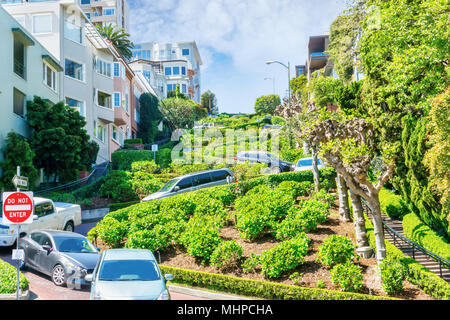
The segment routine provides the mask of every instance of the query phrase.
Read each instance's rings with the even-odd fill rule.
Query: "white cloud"
[[[131,2],[131,34],[135,43],[150,41],[163,42],[195,40],[205,63],[202,82],[204,91],[208,89],[205,85],[214,86],[207,76],[216,81],[221,80],[213,73],[220,61],[213,60],[213,53],[218,52],[230,56],[237,74],[242,75],[242,83],[252,83],[249,87],[258,88],[255,81],[265,90],[273,86],[264,80],[264,76],[274,76],[280,79],[277,87],[283,88],[281,80],[285,71],[275,66],[265,66],[264,61],[271,60],[290,61],[292,66],[296,64],[303,64],[306,58],[306,47],[308,36],[327,32],[330,24],[344,7],[344,0],[325,0],[319,1],[299,0],[160,0],[137,0]],[[257,92],[247,92],[245,99],[241,93],[240,97],[246,105],[256,98]],[[227,93],[216,92],[220,101],[227,101],[225,94],[239,95],[238,91],[229,93],[230,88]],[[239,89],[239,83],[235,83],[234,88]],[[224,84],[216,84],[217,88],[221,88]]]

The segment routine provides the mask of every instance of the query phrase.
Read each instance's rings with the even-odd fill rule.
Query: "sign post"
[[[152,150],[154,154],[154,161],[156,164],[156,153],[158,150],[158,144],[154,144],[153,146],[152,144]]]
[[[17,192],[5,192],[2,194],[3,204],[3,214],[2,223],[6,225],[17,225],[17,231],[16,250],[13,250],[13,260],[17,260],[17,278],[16,299],[19,300],[20,280],[20,264],[24,257],[24,251],[19,249],[20,226],[23,224],[31,224],[33,220],[34,205],[32,192],[20,192],[19,186],[28,187],[28,179],[26,178],[21,180],[27,183],[17,183]],[[24,177],[20,177],[20,167],[17,167],[17,175],[13,180],[13,182],[16,186],[16,177],[22,178]]]

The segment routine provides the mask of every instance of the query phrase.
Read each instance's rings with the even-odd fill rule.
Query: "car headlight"
[[[79,266],[75,265],[71,263],[69,263],[68,262],[67,267],[70,269],[74,270],[78,272],[82,272],[87,270]]]
[[[167,288],[166,290],[162,291],[158,298],[156,299],[159,300],[170,300],[170,296],[168,290],[167,292]]]
[[[9,228],[0,228],[0,235],[5,235],[9,234],[9,230],[10,232]],[[15,231],[11,230],[11,234]]]

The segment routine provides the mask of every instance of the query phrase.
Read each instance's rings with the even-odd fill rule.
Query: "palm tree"
[[[98,32],[104,37],[110,40],[117,49],[122,56],[129,60],[132,56],[132,52],[131,50],[135,45],[129,40],[130,34],[126,33],[123,28],[119,28],[115,25],[111,24],[107,24],[105,25],[97,25],[96,27]]]

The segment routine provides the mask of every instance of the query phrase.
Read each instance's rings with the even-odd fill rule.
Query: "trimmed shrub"
[[[379,194],[380,206],[382,212],[386,214],[391,218],[396,219],[401,217],[409,212],[409,210],[406,204],[403,200],[401,196],[389,191],[386,189],[382,189]]]
[[[313,199],[316,200],[320,201],[327,204],[329,208],[330,207],[334,206],[334,205],[336,198],[334,195],[328,193],[323,189],[321,189],[321,190],[313,195]]]
[[[233,240],[234,241],[225,241],[221,242],[219,246],[215,249],[211,257],[211,264],[221,269],[229,269],[238,266],[239,262],[242,257],[243,249],[237,242]]]
[[[13,266],[6,262],[0,259],[0,294],[11,294],[16,293],[17,283],[17,269]],[[28,288],[29,282],[21,272],[19,275],[19,287],[21,290],[25,290]]]
[[[113,248],[120,248],[126,236],[128,231],[128,227],[125,222],[121,222],[110,216],[107,216],[97,224],[96,228],[91,230],[88,234],[88,238],[92,239],[98,237],[109,246]]]
[[[422,222],[417,215],[413,213],[409,213],[403,217],[403,229],[406,237],[422,246],[428,250],[445,259],[450,262],[450,243],[447,242],[446,239],[438,234]]]
[[[405,267],[398,258],[389,257],[383,260],[379,265],[380,272],[382,280],[382,288],[388,295],[392,295],[402,291],[403,289],[403,282],[406,276],[406,272]]]
[[[318,251],[318,261],[324,265],[330,267],[334,266],[338,264],[344,264],[349,261],[353,261],[354,259],[359,257],[355,253],[355,247],[352,242],[348,237],[336,235],[332,235],[324,240]]]
[[[154,174],[159,172],[160,171],[160,167],[153,160],[151,161],[137,161],[132,163],[131,166],[131,170],[133,173],[138,172],[144,172],[150,174]]]
[[[99,192],[100,196],[109,198],[119,202],[126,202],[138,199],[137,198],[137,195],[133,192],[132,185],[130,181],[131,177],[131,174],[125,171],[115,170],[108,173],[106,177],[105,183],[101,186]]]
[[[114,211],[126,208],[134,205],[139,204],[139,201],[130,201],[132,202],[117,203],[109,204],[109,206],[110,212],[114,212]]]
[[[142,144],[143,142],[141,138],[136,138],[134,139],[128,139],[124,140],[124,144]]]
[[[362,290],[363,286],[363,277],[362,270],[360,266],[356,265],[349,261],[344,264],[338,264],[333,267],[330,272],[331,274],[331,279],[333,283],[339,285],[344,291],[349,292],[358,292]]]
[[[313,183],[308,181],[301,182],[289,181],[284,181],[278,185],[277,190],[284,193],[288,193],[292,194],[293,198],[296,199],[300,196],[306,196],[310,194],[313,187]]]
[[[118,170],[126,170],[130,171],[134,162],[141,161],[152,161],[154,157],[152,151],[146,150],[129,150],[125,151],[117,151],[111,154],[111,158],[113,169]]]

